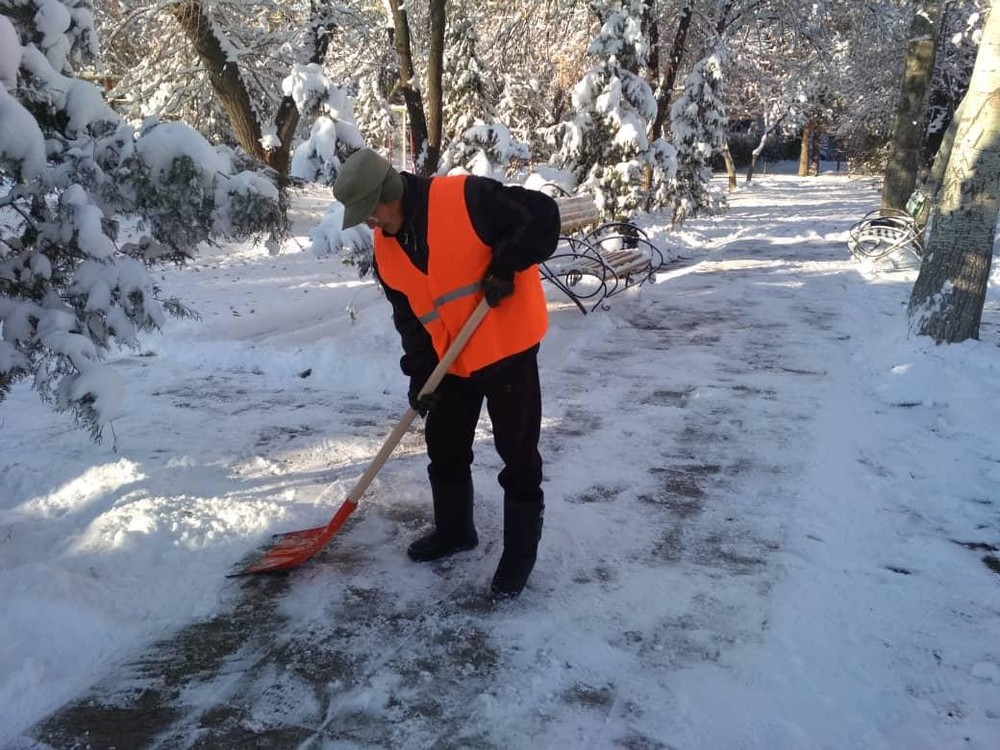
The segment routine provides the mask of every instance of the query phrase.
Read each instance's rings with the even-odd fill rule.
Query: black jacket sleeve
[[[493,249],[494,270],[511,272],[523,270],[550,257],[554,251],[558,242],[560,223],[558,208],[554,200],[543,193],[518,186],[509,186],[485,177],[471,176],[466,179],[465,197],[473,227],[483,242]]]

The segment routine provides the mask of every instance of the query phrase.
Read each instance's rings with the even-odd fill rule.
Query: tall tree
[[[714,33],[711,39],[710,50],[716,53],[720,60],[723,58],[722,40],[726,30],[739,14],[735,8],[737,0],[718,0],[717,4]],[[722,138],[718,148],[723,158],[727,174],[727,187],[729,191],[735,190],[737,185],[735,164],[730,152],[728,140],[728,118],[724,116],[722,126]]]
[[[429,20],[430,40],[428,50],[427,71],[428,148],[426,169],[427,173],[436,173],[441,154],[443,134],[444,91],[442,83],[446,24],[446,0],[429,0]]]
[[[783,92],[787,94],[788,113],[784,127],[797,130],[809,127],[802,140],[802,175],[812,170],[818,159],[818,146],[832,137],[850,150],[854,163],[864,162],[879,173],[883,171],[885,148],[892,122],[892,110],[899,87],[898,67],[901,63],[909,21],[908,4],[897,0],[866,0],[848,12],[844,0],[819,0],[805,3],[783,3],[788,12],[771,17],[781,33],[766,60],[777,65],[776,82],[784,81]],[[774,87],[770,87],[771,99],[781,98]]]
[[[231,121],[237,140],[246,151],[263,160],[264,150],[261,140],[262,131],[253,109],[250,98],[237,65],[231,62],[219,36],[207,15],[200,0],[185,0],[169,5],[169,11],[185,34],[205,68],[213,88],[220,100]]]
[[[911,295],[908,309],[911,328],[918,334],[931,336],[938,342],[956,342],[978,337],[993,252],[993,244],[1000,200],[1000,14],[996,0],[986,22],[969,89],[960,107],[960,117],[938,204],[931,224],[923,262]]]
[[[927,92],[932,79],[939,24],[944,0],[918,0],[914,6],[899,95],[882,192],[881,207],[903,210],[916,184],[926,126]]]
[[[923,187],[932,202],[936,202],[948,162],[960,118],[958,108],[968,88],[982,32],[984,9],[988,10],[989,0],[964,0],[947,5],[943,15],[931,92],[929,96],[929,120],[925,145],[925,158],[932,155],[931,167]]]
[[[751,182],[753,177],[758,159],[763,152],[768,140],[774,133],[779,131],[781,126],[788,114],[788,110],[784,108],[779,108],[776,110],[772,108],[764,112],[763,125],[759,141],[751,153],[745,179],[747,183]]]
[[[826,87],[836,67],[825,60],[828,47],[832,46],[829,14],[821,3],[783,3],[782,13],[775,13],[773,2],[742,7],[732,18],[740,24],[731,23],[726,40],[726,83],[724,98],[728,118],[737,130],[730,130],[729,136],[744,149],[750,150],[747,182],[751,181],[759,158],[771,138],[778,134],[788,138],[797,134],[814,115],[824,89],[815,83],[826,80]]]

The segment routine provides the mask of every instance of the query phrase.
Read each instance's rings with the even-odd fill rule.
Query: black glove
[[[418,395],[426,380],[426,377],[418,378],[415,377],[411,379],[408,395],[409,404],[421,417],[425,417],[437,402],[439,396],[435,391],[421,396]]]
[[[514,293],[514,270],[504,268],[495,262],[490,267],[482,281],[482,286],[487,303],[492,308],[497,307],[503,299]]]

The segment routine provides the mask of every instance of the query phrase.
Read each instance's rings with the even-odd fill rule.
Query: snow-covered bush
[[[135,155],[126,162],[135,184],[135,205],[147,223],[153,237],[176,253],[185,254],[199,243],[215,236],[231,238],[252,236],[260,237],[281,226],[284,219],[283,197],[276,186],[277,176],[261,170],[244,154],[210,144],[184,123],[151,121],[142,127],[135,142]]]
[[[89,59],[96,49],[90,0],[0,0],[0,199],[0,400],[16,381],[32,376],[35,389],[57,408],[71,411],[97,438],[117,410],[124,387],[119,375],[101,359],[113,345],[136,346],[139,331],[160,327],[168,314],[188,314],[179,301],[163,297],[146,267],[156,260],[182,261],[194,252],[196,243],[216,237],[249,238],[284,230],[284,218],[272,173],[255,171],[242,156],[211,146],[194,131],[179,124],[150,124],[137,133],[106,105],[97,87],[73,76],[73,65]]]

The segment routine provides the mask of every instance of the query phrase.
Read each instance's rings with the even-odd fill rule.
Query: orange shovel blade
[[[231,575],[236,576],[284,571],[299,566],[324,547],[343,525],[347,518],[357,506],[356,502],[346,500],[327,525],[276,535],[279,540],[258,560],[242,570]]]

